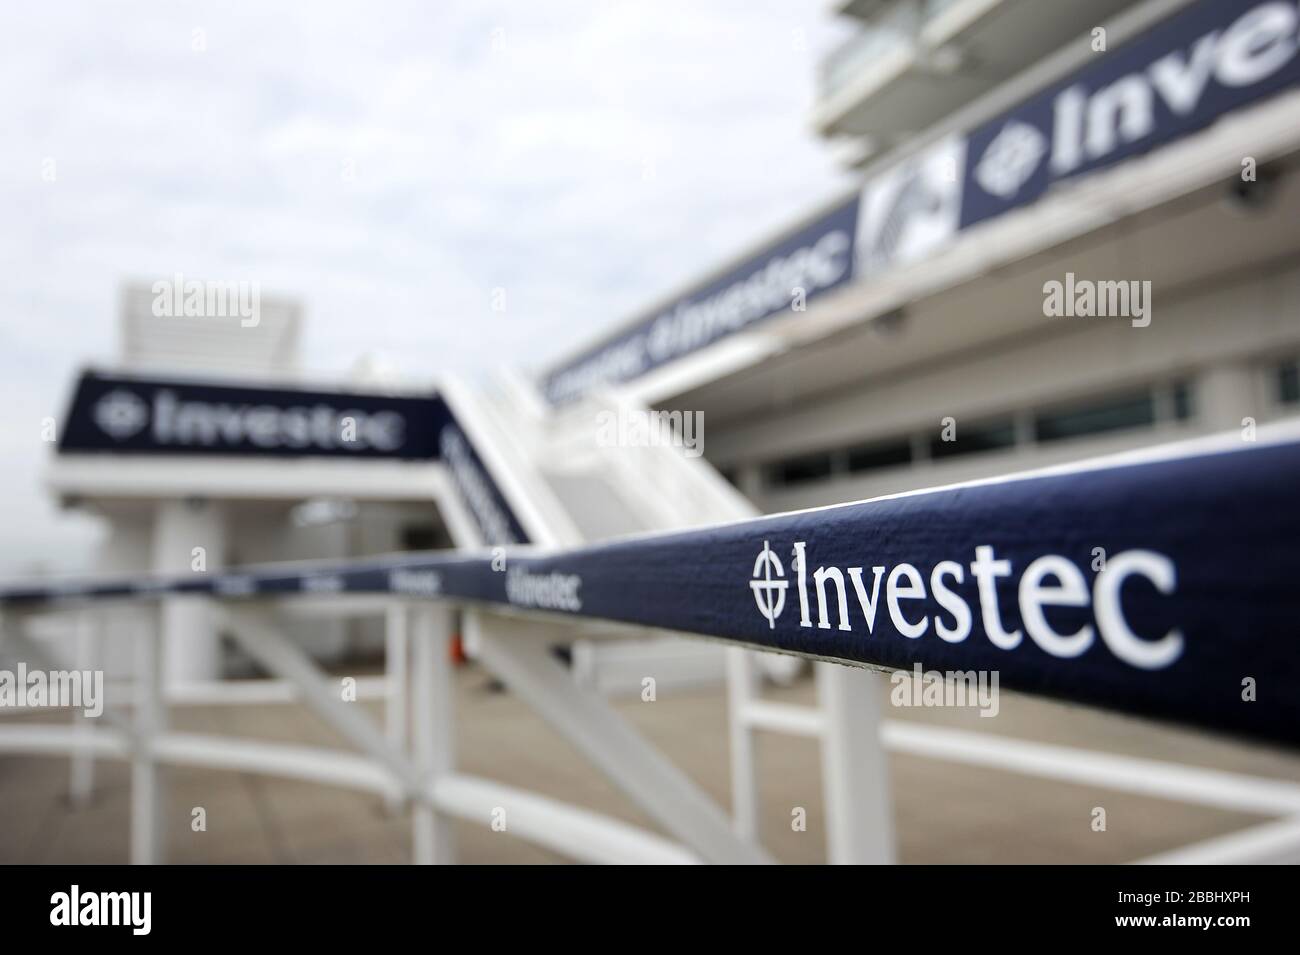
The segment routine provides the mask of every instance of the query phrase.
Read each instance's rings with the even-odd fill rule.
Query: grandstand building
[[[108,527],[95,578],[0,586],[12,637],[66,639],[66,657],[132,680],[132,730],[21,725],[0,746],[73,755],[72,802],[90,795],[93,758],[131,761],[130,859],[164,859],[161,765],[207,766],[352,787],[411,807],[412,859],[454,861],[453,817],[492,827],[508,803],[513,833],[584,861],[769,861],[762,839],[792,833],[805,796],[763,816],[754,736],[777,732],[819,741],[827,860],[888,863],[898,857],[886,750],[1281,819],[1156,861],[1295,860],[1297,787],[1279,780],[1166,762],[1187,740],[1150,744],[1155,761],[883,716],[885,668],[919,686],[979,672],[1014,691],[1293,746],[1297,732],[1292,645],[1297,421],[1256,434],[1256,427],[1300,413],[1300,10],[1292,0],[840,0],[835,11],[858,29],[825,63],[812,122],[860,177],[859,185],[533,374],[508,371],[473,385],[447,373],[405,385],[363,369],[349,382],[311,382],[296,368],[297,306],[262,301],[259,315],[193,316],[148,288],[127,289],[119,364],[83,372],[73,385],[46,483],[64,505],[98,514]],[[467,655],[566,739],[673,839],[455,769],[453,634]],[[729,814],[622,719],[602,694],[725,679],[729,760],[712,748],[694,763],[730,773]],[[277,703],[299,698],[360,753],[169,731],[165,707],[207,700],[244,705],[252,695]],[[368,639],[385,643],[382,729],[311,662]],[[760,673],[785,679],[807,657],[816,676],[799,702],[765,700]],[[1212,434],[1216,437],[1002,482],[941,487]],[[225,686],[235,645],[279,679],[279,686]],[[1083,737],[1075,712],[1022,709],[1038,736]],[[923,489],[934,492],[749,522],[754,517]],[[1075,614],[1070,634],[1048,624],[1044,607]],[[512,765],[538,738],[510,730]],[[1094,530],[1112,554],[1088,567]],[[1006,802],[1019,837],[1023,803]]]
[[[843,2],[837,11],[859,29],[825,61],[812,124],[860,167],[862,184],[531,376],[510,374],[486,389],[448,377],[403,386],[362,370],[352,381],[313,386],[296,369],[299,312],[293,303],[264,301],[256,327],[234,317],[160,314],[151,288],[128,288],[123,301],[121,362],[77,382],[47,484],[63,503],[99,514],[110,530],[96,565],[103,571],[204,572],[273,560],[360,557],[400,550],[518,544],[554,547],[865,498],[1085,458],[1178,437],[1254,426],[1295,411],[1300,401],[1300,184],[1300,67],[1298,7],[1278,0],[1108,0],[1060,5],[1014,0]],[[722,678],[722,651],[701,643],[579,645],[576,672],[594,685],[634,688],[649,665],[667,681]],[[201,606],[169,599],[169,671],[177,680],[210,678],[229,668]],[[628,418],[657,408],[676,424],[701,421],[683,464],[656,447],[628,449]],[[379,621],[328,620],[307,626],[318,655],[379,643]]]
[[[449,546],[452,541],[434,504],[441,475],[428,461],[427,389],[403,389],[371,364],[361,360],[347,382],[318,382],[305,377],[297,363],[302,311],[295,301],[261,300],[256,324],[236,316],[158,314],[156,294],[149,285],[128,284],[121,292],[118,357],[111,367],[85,370],[70,389],[57,452],[46,471],[46,485],[62,504],[97,516],[106,531],[91,563],[97,573],[213,573],[227,567],[272,561],[339,558]],[[239,663],[222,650],[220,631],[204,608],[191,601],[169,601],[164,611],[177,638],[168,644],[167,673],[178,684],[239,672]],[[379,649],[383,638],[376,621],[329,619],[286,623],[318,657],[327,659]],[[130,668],[129,627],[106,634],[103,664],[111,675]],[[345,421],[356,423],[356,441],[342,441]]]
[[[1050,464],[1271,419],[1297,410],[1300,334],[1300,188],[1296,176],[1300,134],[1296,4],[1223,0],[1102,0],[1065,4],[1017,0],[845,0],[835,10],[858,30],[824,61],[812,124],[861,170],[862,186],[660,301],[548,370],[544,387],[557,402],[598,387],[615,387],[657,407],[704,414],[707,458],[765,512],[828,504]]]

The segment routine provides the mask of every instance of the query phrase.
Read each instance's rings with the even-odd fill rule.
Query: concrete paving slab
[[[890,765],[900,861],[914,863],[1011,862],[1125,862],[1246,827],[1262,817],[894,753]],[[410,817],[390,812],[378,796],[292,780],[178,767],[167,772],[169,802],[166,837],[171,862],[193,863],[401,864],[411,860]],[[582,805],[653,830],[649,818],[510,692],[491,692],[485,672],[468,666],[456,676],[458,764],[464,771]],[[999,716],[990,720],[969,709],[888,708],[888,718],[1186,763],[1300,782],[1300,758],[1290,753],[1003,692]],[[130,773],[124,762],[100,761],[92,804],[76,810],[67,803],[68,759],[0,755],[0,862],[114,863],[127,860]],[[815,741],[763,732],[758,742],[762,839],[780,861],[818,864],[826,858],[819,752]],[[724,807],[729,801],[725,692],[718,686],[663,694],[652,704],[633,697],[616,701],[616,708]],[[341,737],[300,704],[174,708],[170,725],[180,729],[347,748]],[[569,861],[560,855],[490,829],[486,821],[456,823],[461,861],[482,864],[543,864]],[[814,684],[806,677],[790,688],[767,688],[767,697],[781,702],[812,703]],[[191,830],[193,807],[207,809],[207,832]],[[1106,808],[1107,831],[1092,831],[1093,809]],[[4,719],[58,721],[62,714],[25,714]],[[806,829],[792,828],[793,811],[805,810]],[[357,703],[378,720],[380,703]]]

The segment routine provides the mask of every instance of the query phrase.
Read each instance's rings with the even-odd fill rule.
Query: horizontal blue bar
[[[661,628],[836,660],[905,669],[998,671],[1000,686],[1295,745],[1300,735],[1300,444],[1243,444],[1242,449],[955,487],[684,532],[628,539],[548,555],[524,549],[490,555],[413,554],[334,564],[273,565],[204,575],[0,588],[0,603],[31,606],[69,597],[117,597],[147,593],[214,593],[229,597],[311,592],[394,593],[477,601]]]

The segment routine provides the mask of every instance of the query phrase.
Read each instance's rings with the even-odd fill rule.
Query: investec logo
[[[1170,559],[1150,550],[1130,550],[1110,556],[1090,587],[1082,570],[1064,555],[1046,554],[1026,565],[1017,584],[1017,604],[1023,629],[1007,630],[999,602],[998,581],[1015,575],[1011,560],[999,558],[992,545],[975,546],[970,563],[942,559],[927,571],[909,563],[867,567],[820,566],[809,570],[809,542],[797,540],[791,549],[790,578],[777,552],[765,541],[754,562],[749,583],[758,611],[773,630],[789,603],[798,602],[800,628],[875,632],[885,619],[900,636],[918,640],[933,630],[940,640],[956,644],[971,637],[977,617],[987,639],[1001,650],[1015,650],[1026,637],[1047,653],[1058,658],[1076,658],[1092,647],[1098,635],[1114,656],[1135,667],[1154,670],[1171,665],[1182,653],[1185,638],[1177,628],[1154,640],[1137,636],[1127,621],[1121,599],[1122,586],[1132,577],[1143,578],[1161,594],[1170,595],[1176,590],[1176,568]],[[1047,619],[1048,608],[1091,608],[1091,621],[1072,633],[1058,632]],[[966,583],[968,571],[975,586],[976,610],[955,587]],[[921,601],[937,604],[943,612],[930,615],[921,610]],[[788,599],[792,584],[796,595]]]
[[[440,436],[440,451],[442,459],[450,470],[453,479],[479,525],[486,543],[493,544],[519,543],[506,512],[498,505],[487,475],[477,463],[465,438],[455,425],[446,425]]]
[[[750,585],[760,612],[768,622],[769,629],[775,629],[775,619],[779,618],[784,609],[789,582],[785,578],[784,568],[777,554],[770,549],[769,541],[765,541],[764,546],[755,561]]]
[[[513,567],[507,573],[505,582],[507,599],[517,606],[541,609],[579,612],[583,608],[580,593],[582,579],[580,575],[555,572],[534,574],[524,567]]]
[[[265,449],[328,450],[398,452],[404,444],[405,419],[399,412],[382,410],[369,413],[357,410],[340,410],[320,402],[309,407],[238,404],[182,399],[175,391],[162,387],[152,394],[152,404],[134,390],[116,386],[97,401],[90,414],[99,429],[115,441],[123,442],[149,429],[151,441],[161,446],[237,447],[246,443]]]
[[[631,379],[662,363],[671,361],[792,306],[792,296],[801,288],[807,299],[837,284],[850,271],[853,237],[846,229],[835,228],[782,255],[773,255],[751,271],[702,298],[688,298],[656,316],[651,323],[555,375],[546,385],[548,398],[559,402],[605,382]]]
[[[1262,83],[1286,67],[1298,52],[1297,31],[1300,19],[1294,0],[1255,4],[1224,28],[1206,31],[1186,48],[1170,50],[1141,68],[1120,76],[1093,91],[1083,83],[1071,84],[1053,98],[1051,134],[1019,119],[1011,119],[990,142],[974,170],[974,177],[984,190],[1007,201],[1016,195],[1048,156],[1051,177],[1063,177],[1084,166],[1102,160],[1123,145],[1138,142],[1156,132],[1158,101],[1177,119],[1195,115],[1214,84],[1229,91]]]

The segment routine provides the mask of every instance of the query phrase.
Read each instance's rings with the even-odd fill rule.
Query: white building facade
[[[414,390],[371,380],[326,386],[302,381],[295,362],[300,317],[291,303],[261,302],[259,321],[156,314],[149,289],[127,290],[119,367],[81,378],[47,482],[62,502],[100,514],[111,528],[97,566],[105,572],[194,573],[273,560],[338,558],[457,545],[571,546],[614,536],[860,499],[1093,456],[1181,436],[1255,426],[1300,411],[1300,7],[1290,0],[1102,0],[1064,4],[1009,0],[857,0],[839,5],[862,31],[828,60],[813,123],[861,166],[862,185],[529,379],[510,375],[495,389],[472,389],[445,378]],[[602,415],[644,408],[680,412],[704,423],[693,444],[735,487],[660,455],[612,454],[595,433]],[[230,667],[200,603],[167,599],[168,669],[174,681],[209,679]],[[675,653],[682,674],[722,674],[721,651],[680,642],[624,652],[625,677]],[[301,636],[324,656],[381,641],[375,622],[329,620],[304,624]],[[578,674],[602,684],[597,655],[576,653]]]
[[[765,512],[828,504],[1072,460],[1190,434],[1240,428],[1300,411],[1296,359],[1300,352],[1300,52],[1300,13],[1294,3],[1233,0],[1051,3],[986,0],[840,3],[841,14],[861,19],[861,32],[828,61],[813,121],[861,166],[864,185],[548,370],[544,388],[558,402],[595,388],[614,388],[659,407],[703,414],[705,456]]]
[[[62,504],[97,516],[107,526],[93,564],[98,573],[202,574],[233,566],[288,560],[342,558],[451,545],[452,538],[434,501],[444,478],[429,449],[405,445],[430,438],[416,434],[429,392],[402,393],[363,382],[312,382],[303,380],[297,362],[301,317],[296,303],[263,300],[256,324],[236,316],[159,314],[150,286],[130,286],[122,295],[119,358],[111,369],[84,371],[71,390],[58,450],[47,469],[47,486]],[[165,660],[168,680],[176,685],[206,680],[241,670],[202,602],[181,597],[165,600],[163,626],[169,637]],[[381,647],[380,621],[325,619],[289,625],[316,655],[326,659]],[[103,662],[111,674],[128,668],[130,633],[109,633]]]

